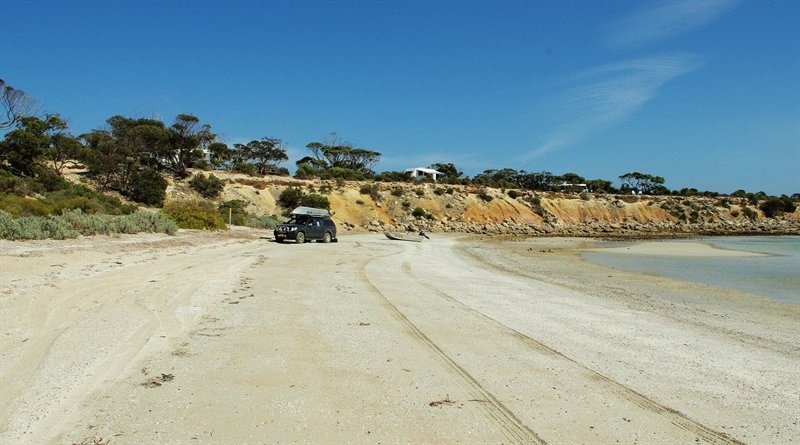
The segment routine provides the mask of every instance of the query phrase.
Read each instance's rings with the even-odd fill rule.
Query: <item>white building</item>
[[[423,168],[417,167],[419,168],[414,168],[406,169],[404,173],[410,174],[411,177],[415,179],[421,179],[427,177],[431,177],[435,182],[439,176],[444,174],[434,169],[427,168]]]

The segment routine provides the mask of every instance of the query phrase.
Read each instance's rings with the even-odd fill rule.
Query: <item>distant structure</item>
[[[567,191],[571,191],[576,189],[580,189],[583,192],[587,192],[589,191],[587,185],[588,184],[575,184],[564,182],[560,185],[562,188],[562,192]]]
[[[419,180],[427,177],[431,177],[436,182],[439,176],[444,174],[436,170],[428,168],[423,168],[419,167],[417,168],[410,168],[405,170],[405,173],[410,175],[414,179]]]

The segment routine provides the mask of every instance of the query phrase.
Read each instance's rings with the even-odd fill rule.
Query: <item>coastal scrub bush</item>
[[[14,219],[10,213],[0,210],[0,238],[14,240],[53,239],[61,239],[74,238],[78,236],[129,234],[147,232],[174,234],[178,228],[174,221],[160,213],[142,210],[126,215],[87,214],[78,209],[64,210],[63,215],[37,216],[31,216]]]
[[[18,240],[59,239],[75,238],[80,234],[70,226],[68,222],[61,218],[53,217],[34,216],[22,217],[14,219],[8,212],[0,210],[0,235],[3,239]]]
[[[415,192],[418,197],[422,197],[426,194],[425,193],[424,189],[416,189]]]
[[[396,197],[401,197],[404,193],[404,191],[402,187],[396,187],[392,189],[391,194]]]
[[[424,217],[427,215],[427,211],[424,209],[420,207],[416,207],[412,212],[412,216],[417,217]]]
[[[205,175],[200,173],[192,177],[192,178],[189,182],[190,187],[196,191],[205,198],[213,198],[218,196],[224,188],[224,182],[216,176],[212,174]]]
[[[366,202],[360,199],[358,199],[354,202],[358,205],[364,205],[365,203]]]
[[[180,228],[189,229],[218,230],[227,230],[226,223],[213,204],[207,201],[182,201],[168,203],[162,208],[163,213],[175,221]]]
[[[304,194],[299,188],[291,187],[286,189],[281,192],[278,198],[278,202],[281,207],[288,209],[292,209],[298,206]]]
[[[158,207],[162,206],[166,197],[167,180],[159,173],[150,169],[140,169],[132,174],[129,183],[129,187],[124,194],[134,201],[144,204]]]
[[[584,201],[588,201],[591,199],[591,195],[589,193],[585,192],[581,192],[579,195],[580,199]]]
[[[410,208],[411,204],[409,201],[403,201],[402,204],[401,204],[404,209],[406,209]]]
[[[481,190],[478,195],[480,199],[481,199],[486,202],[489,202],[493,200],[494,198],[485,190]]]
[[[252,215],[248,215],[247,221],[245,225],[249,227],[261,229],[272,229],[276,228],[279,223],[277,219],[267,215],[257,216]]]
[[[751,220],[754,220],[758,219],[758,213],[753,209],[746,206],[742,208],[742,212],[745,216],[746,217]]]
[[[731,216],[735,218],[737,218],[740,214],[741,213],[737,210],[735,209],[731,211]]]
[[[236,225],[243,226],[247,225],[248,213],[246,210],[248,204],[243,200],[231,200],[221,203],[217,208],[220,215],[224,221],[228,221],[232,225]]]
[[[304,206],[312,207],[329,210],[330,208],[330,204],[329,199],[325,196],[315,193],[310,194],[301,197],[300,204]]]
[[[380,193],[379,195],[380,187],[376,184],[364,184],[360,189],[361,194],[370,196],[376,202],[380,200]]]
[[[438,187],[433,190],[434,194],[438,196],[441,196],[446,193],[446,190],[443,188],[438,188]]]
[[[772,197],[763,202],[759,205],[759,209],[763,212],[765,216],[772,218],[773,217],[782,215],[784,213],[791,213],[796,210],[796,206],[789,197],[784,195],[779,198]]]
[[[513,190],[509,190],[507,193],[508,196],[513,199],[517,199],[520,195],[520,194],[517,190],[511,189]]]

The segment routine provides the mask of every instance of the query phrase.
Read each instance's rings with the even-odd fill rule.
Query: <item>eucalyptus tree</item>
[[[0,105],[3,109],[3,114],[0,118],[0,129],[11,128],[22,122],[22,119],[35,115],[36,101],[29,96],[23,91],[15,88],[9,85],[2,79],[0,79]]]
[[[50,169],[59,175],[68,162],[74,160],[78,155],[81,147],[77,140],[67,131],[67,123],[57,115],[46,115],[43,119],[31,116],[20,118],[17,122],[17,128],[6,134],[4,139],[0,144],[0,164],[5,164],[12,173],[23,176],[35,176],[39,167],[44,166]]]
[[[179,178],[184,178],[188,176],[187,168],[193,167],[194,163],[204,158],[204,150],[216,139],[216,135],[211,132],[210,124],[201,124],[200,119],[195,116],[187,114],[179,114],[170,128],[169,143],[164,151],[160,153],[160,161],[163,162],[165,168]]]
[[[240,162],[246,162],[252,164],[255,168],[257,173],[263,174],[272,173],[278,170],[278,165],[282,162],[288,160],[288,157],[284,143],[280,139],[265,137],[259,140],[253,140],[246,144],[234,144]]]
[[[618,176],[622,182],[621,190],[624,192],[631,191],[640,192],[646,194],[651,194],[655,191],[662,191],[665,180],[663,177],[637,172],[633,172]]]

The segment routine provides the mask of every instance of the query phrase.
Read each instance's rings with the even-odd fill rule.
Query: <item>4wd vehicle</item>
[[[325,243],[334,242],[338,241],[336,237],[337,231],[336,227],[327,210],[308,207],[297,207],[291,212],[291,216],[289,220],[282,224],[278,225],[274,231],[274,235],[277,242],[280,243],[287,239],[296,241],[296,243],[301,244],[311,240],[321,241]]]

